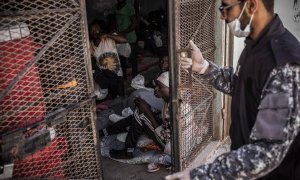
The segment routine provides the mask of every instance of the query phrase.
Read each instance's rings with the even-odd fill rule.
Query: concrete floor
[[[103,177],[104,180],[164,180],[164,177],[172,173],[168,170],[163,167],[158,171],[154,173],[148,173],[146,170],[148,164],[135,165],[118,162],[105,157],[102,157]],[[219,155],[229,151],[231,142],[228,138],[223,141],[214,141],[209,144],[199,155],[189,167],[196,167],[213,161]]]
[[[135,165],[118,162],[105,157],[102,157],[101,162],[102,160],[103,174],[103,179],[106,180],[164,180],[164,177],[171,173],[171,171],[165,169],[165,167],[160,167],[162,168],[158,171],[153,173],[149,173],[145,170],[147,169],[147,164]]]

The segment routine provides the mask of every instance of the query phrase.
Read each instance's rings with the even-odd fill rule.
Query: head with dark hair
[[[275,16],[274,11],[274,0],[222,0],[219,8],[221,16],[219,17],[227,23],[233,35],[239,37],[249,37],[255,40],[257,38],[258,38],[261,32],[272,20]]]
[[[270,13],[274,13],[274,0],[261,0],[264,5],[265,9]],[[239,0],[243,3],[240,4],[241,8],[247,0]]]
[[[163,48],[158,52],[159,62],[159,66],[162,72],[168,71],[169,67],[168,50],[167,48]]]
[[[104,21],[102,20],[94,20],[89,26],[89,35],[91,39],[99,39],[102,34],[106,32],[106,26]]]
[[[263,3],[267,11],[271,13],[274,13],[274,0],[262,0]]]

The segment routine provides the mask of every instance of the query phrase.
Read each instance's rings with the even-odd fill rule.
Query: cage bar
[[[202,80],[198,73],[189,74],[189,71],[182,69],[178,66],[178,70],[176,75],[178,80],[178,84],[177,93],[178,107],[177,114],[178,130],[180,162],[180,170],[187,168],[208,143],[212,140],[213,134],[213,113],[214,103],[213,98],[214,96],[212,87]],[[177,12],[175,15],[176,50],[186,49],[190,40],[193,40],[203,53],[204,58],[208,60],[213,60],[215,55],[215,1],[193,0],[181,0],[179,1],[175,1],[176,5],[175,6]],[[180,62],[180,54],[178,52],[175,61]]]
[[[0,62],[0,90],[1,94],[0,107],[0,131],[1,139],[5,139],[5,135],[21,130],[21,141],[24,145],[10,143],[5,147],[11,147],[10,154],[11,158],[6,160],[14,163],[13,178],[34,178],[97,179],[101,179],[101,164],[98,149],[97,133],[95,129],[95,113],[93,100],[89,103],[75,106],[91,97],[93,91],[87,31],[87,24],[84,0],[20,0],[2,0],[0,4],[0,49],[1,53]],[[73,108],[59,115],[59,123],[52,125],[46,120],[47,115],[68,107]],[[37,138],[39,131],[53,129],[50,133],[50,139]],[[42,141],[48,145],[40,148],[36,145]]]

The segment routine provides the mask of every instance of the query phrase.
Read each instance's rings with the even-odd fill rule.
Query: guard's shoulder
[[[293,63],[300,64],[300,44],[298,40],[287,30],[285,30],[285,32],[279,36],[276,36],[271,39],[271,46],[277,65],[282,65],[288,63]]]

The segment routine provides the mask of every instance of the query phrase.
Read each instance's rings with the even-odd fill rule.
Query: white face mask
[[[251,17],[248,26],[247,24],[244,30],[241,29],[241,26],[240,19],[245,9],[247,2],[246,2],[243,8],[241,13],[240,13],[239,17],[232,21],[233,22],[228,23],[228,25],[230,29],[234,36],[239,37],[248,37],[250,33],[250,26],[252,22],[254,14],[253,13]]]

